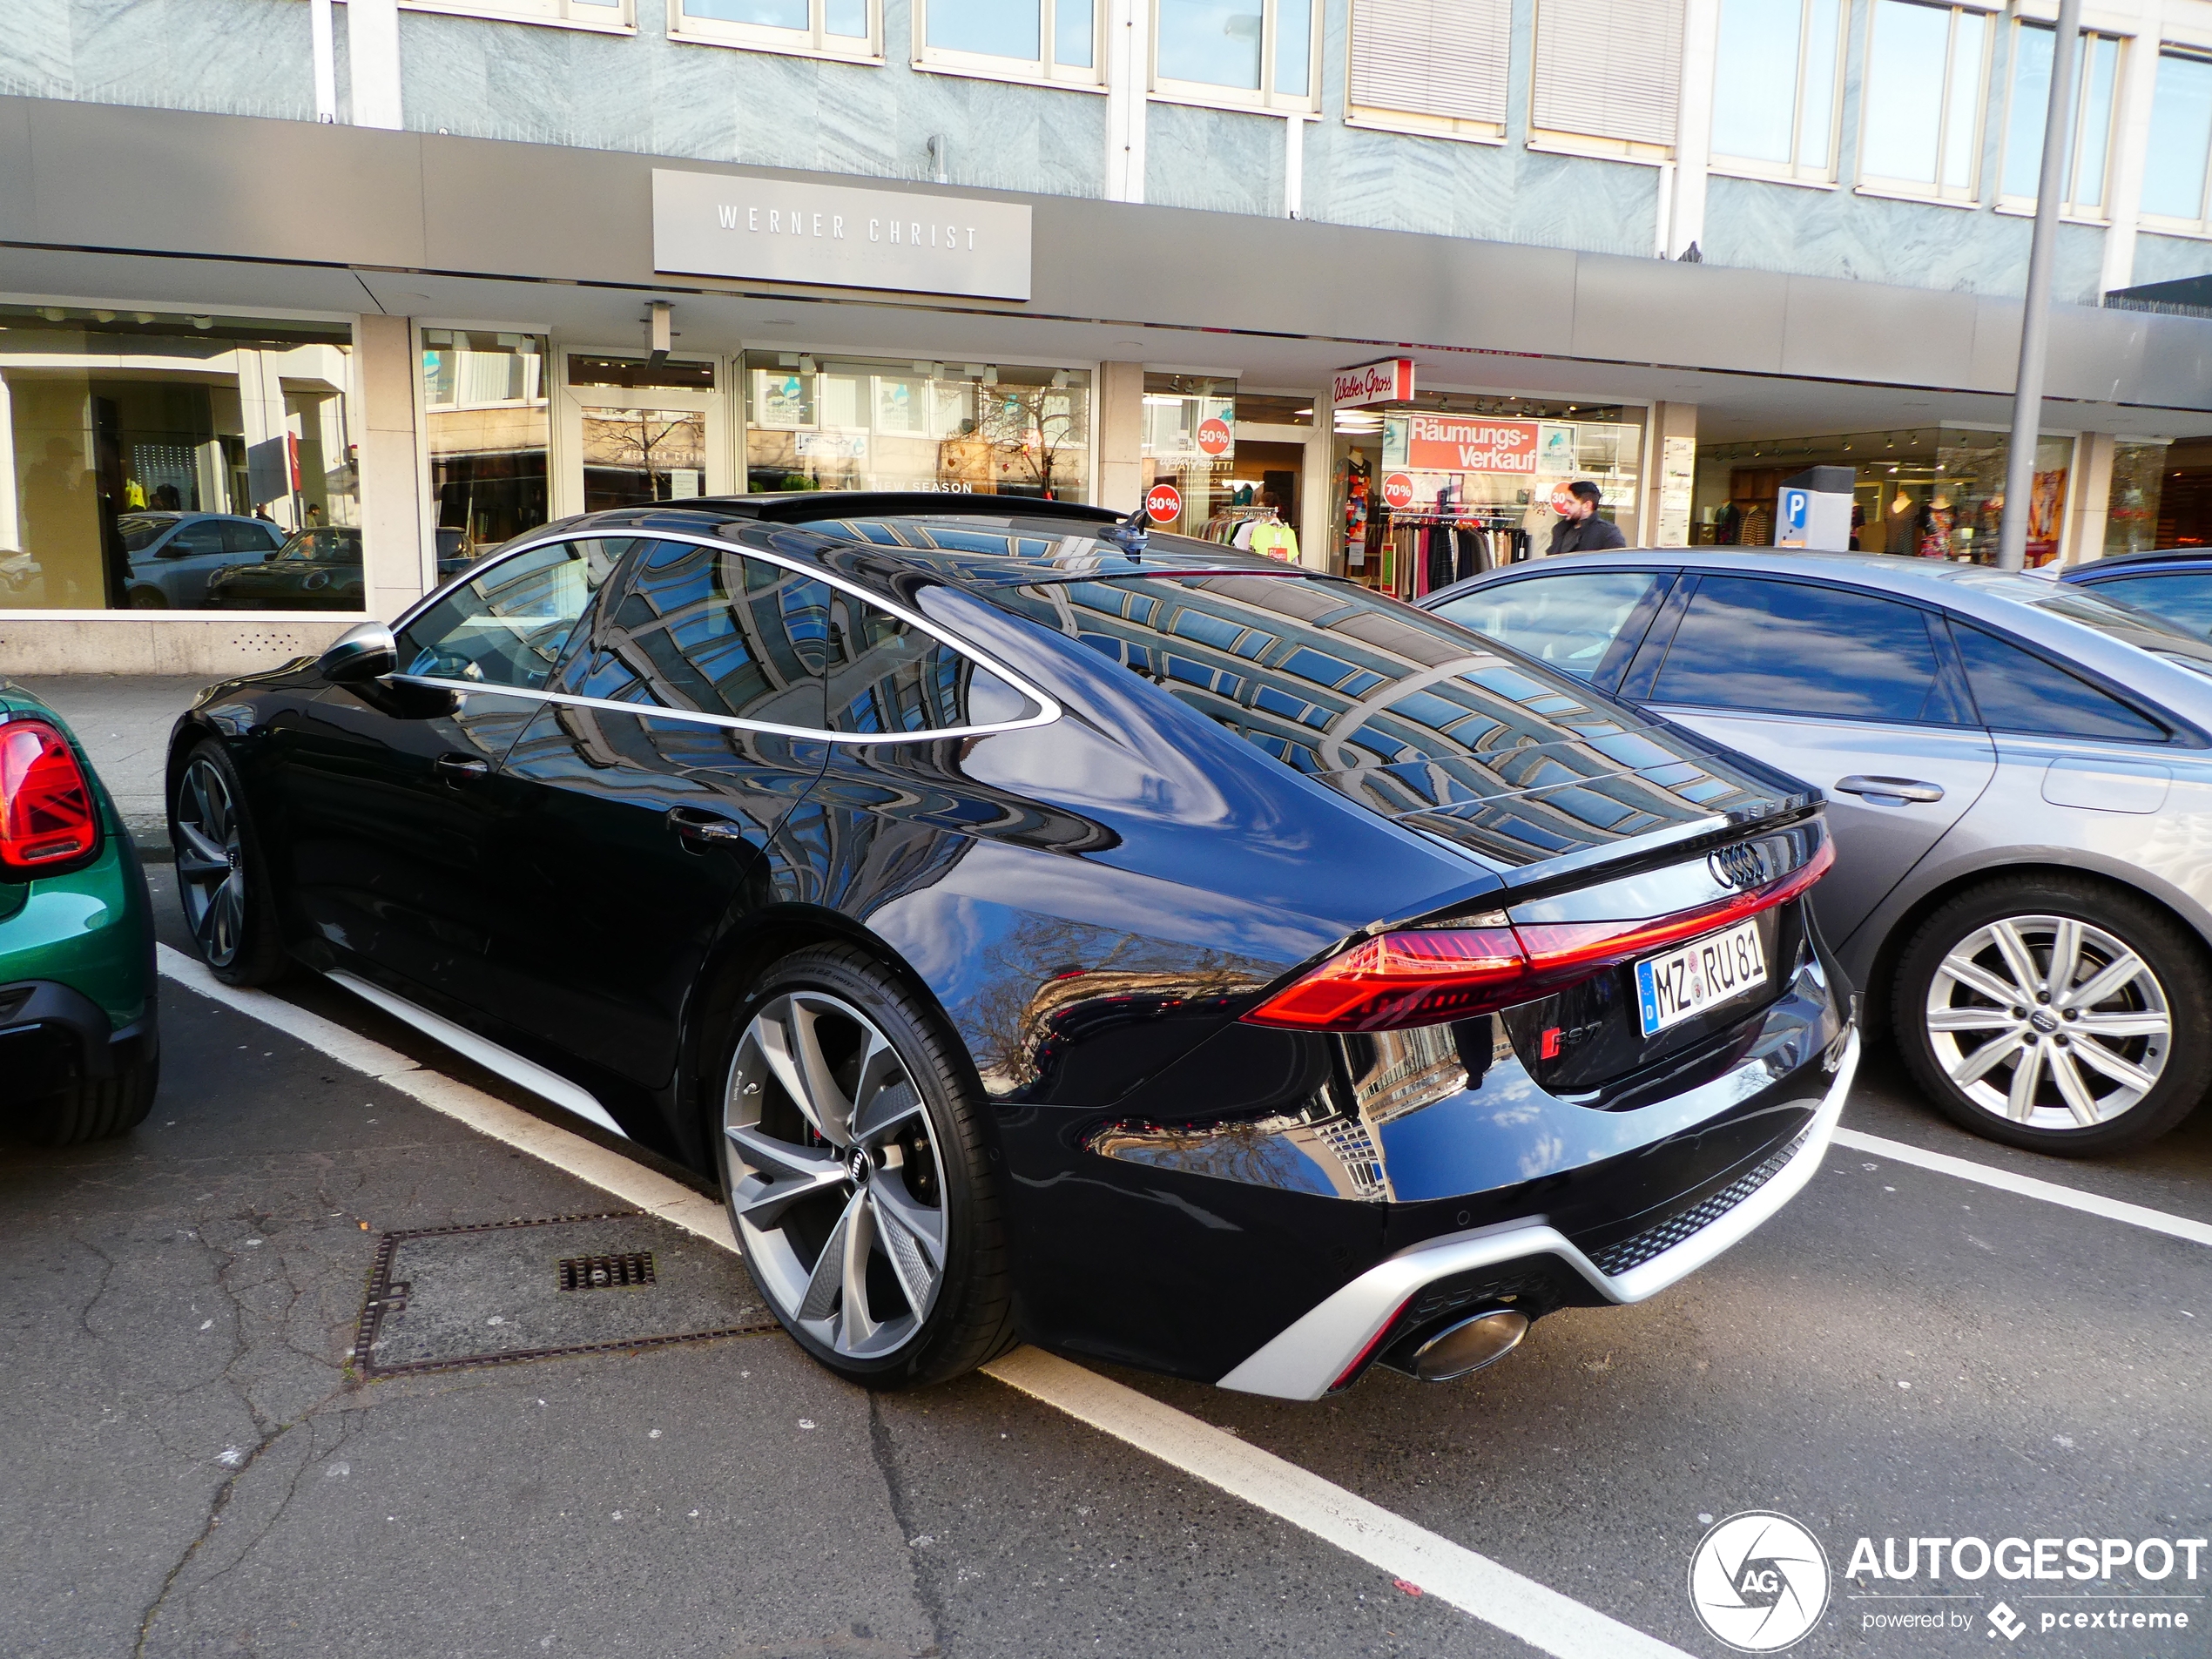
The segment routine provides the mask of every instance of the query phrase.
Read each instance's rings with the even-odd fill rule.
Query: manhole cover
[[[356,1369],[371,1377],[661,1345],[765,1331],[775,1326],[738,1258],[642,1212],[622,1212],[417,1231],[385,1235],[374,1261],[354,1352]],[[620,1288],[622,1295],[572,1294],[569,1291]]]

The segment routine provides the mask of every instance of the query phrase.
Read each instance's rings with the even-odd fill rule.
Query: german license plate
[[[1757,921],[1747,921],[1696,941],[1672,952],[1642,961],[1635,966],[1642,1030],[1647,1038],[1765,983],[1768,974]]]

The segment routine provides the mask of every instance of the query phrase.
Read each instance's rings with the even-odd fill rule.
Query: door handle
[[[1834,786],[1838,791],[1865,798],[1896,803],[1932,803],[1943,799],[1946,791],[1935,783],[1888,776],[1851,775],[1838,779]]]
[[[748,839],[745,826],[735,820],[700,808],[679,806],[670,809],[666,816],[667,826],[687,841],[722,844],[743,843]]]
[[[457,754],[445,754],[438,757],[434,764],[437,774],[447,782],[455,784],[482,779],[490,774],[490,763],[480,758]]]

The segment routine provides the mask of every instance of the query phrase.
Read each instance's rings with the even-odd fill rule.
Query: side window
[[[2200,635],[2212,635],[2212,571],[2173,573],[2116,578],[2085,585],[2095,597],[2131,604]]]
[[[643,543],[620,593],[594,624],[586,648],[564,667],[556,689],[573,695],[642,703],[808,730],[825,726],[822,671],[830,635],[832,589],[817,578],[724,548],[669,541]]]
[[[223,523],[224,550],[227,552],[263,556],[272,551],[282,543],[282,536],[274,527],[231,519]]]
[[[1972,626],[1954,622],[1952,631],[1983,724],[1996,730],[2033,734],[2139,742],[2163,742],[2168,732],[2116,698],[2029,652]]]
[[[585,541],[551,543],[501,560],[452,590],[406,628],[398,638],[398,671],[404,676],[530,689],[541,689],[594,594],[618,559],[623,543]]]
[[[846,592],[833,592],[827,673],[829,723],[838,732],[853,733],[918,732],[1003,723],[1035,711],[1035,706],[999,677],[912,623]]]
[[[1672,641],[1651,694],[1653,702],[1879,722],[1959,724],[1925,612],[1889,600],[1804,584],[1747,577],[1708,576],[1701,579]]]
[[[180,557],[221,553],[226,550],[223,525],[215,520],[199,520],[182,524],[161,550],[165,556]]]
[[[1656,572],[1597,571],[1523,579],[1489,586],[1436,607],[1437,613],[1518,651],[1586,680],[1595,673],[1617,635],[1663,580]]]

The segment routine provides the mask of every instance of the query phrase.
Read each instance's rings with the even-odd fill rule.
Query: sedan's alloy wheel
[[[179,786],[174,819],[178,839],[177,870],[185,916],[201,953],[212,968],[228,968],[236,959],[245,937],[246,889],[239,813],[222,770],[203,755],[190,760]]]
[[[826,992],[793,989],[759,1008],[738,1045],[727,1085],[723,1117],[732,1206],[743,1248],[758,1279],[785,1319],[843,1359],[887,1359],[915,1341],[928,1318],[944,1279],[948,1236],[944,1169],[926,1107],[895,1048],[877,1025],[851,1002]]]
[[[1924,1010],[1927,1037],[1936,1062],[1964,1096],[1985,1111],[2029,1129],[2087,1130],[2110,1122],[2139,1105],[2160,1081],[2172,1049],[2174,1018],[2165,988],[2147,961],[2114,934],[2077,918],[2054,914],[2024,914],[1998,919],[1969,933],[1946,953],[1929,983]]]

